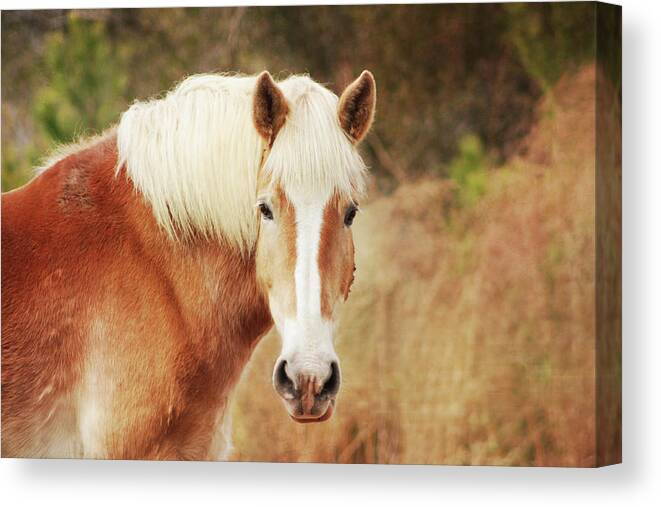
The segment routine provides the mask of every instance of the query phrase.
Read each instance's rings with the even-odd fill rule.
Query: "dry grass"
[[[279,349],[278,337],[269,335],[259,346],[240,383],[233,407],[235,460],[293,461],[591,466],[595,460],[595,414],[594,89],[594,69],[590,67],[558,84],[553,97],[540,105],[540,121],[528,141],[526,154],[489,174],[486,195],[469,209],[456,207],[449,182],[431,180],[403,186],[393,195],[373,200],[356,222],[357,279],[343,316],[337,343],[344,379],[336,414],[328,423],[302,426],[290,421],[270,385],[271,370]]]

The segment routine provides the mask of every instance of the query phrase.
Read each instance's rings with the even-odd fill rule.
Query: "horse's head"
[[[333,338],[338,309],[348,297],[354,274],[354,249],[351,226],[358,209],[358,197],[363,190],[364,165],[355,148],[371,127],[375,107],[376,91],[373,75],[366,71],[344,91],[340,98],[307,78],[292,78],[277,85],[266,71],[258,79],[254,95],[253,121],[265,145],[263,165],[259,177],[256,210],[260,223],[256,254],[258,278],[267,294],[271,313],[282,340],[282,351],[274,366],[273,383],[292,418],[299,422],[324,421],[332,415],[341,379],[339,361],[334,349]]]

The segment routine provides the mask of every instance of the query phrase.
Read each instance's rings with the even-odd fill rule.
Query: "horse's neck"
[[[265,332],[272,324],[265,294],[257,281],[254,255],[243,255],[232,247],[214,242],[204,241],[198,244],[179,247],[186,255],[182,258],[180,249],[176,255],[176,260],[173,264],[173,282],[183,296],[181,302],[186,309],[187,315],[196,315],[209,331],[223,341],[223,346],[254,346],[253,342]]]
[[[208,358],[229,351],[235,356],[247,346],[249,351],[256,341],[272,324],[266,298],[256,280],[254,255],[242,253],[228,242],[193,237],[180,242],[169,237],[158,224],[150,206],[123,172],[115,176],[115,166],[117,162],[116,137],[111,135],[71,157],[61,167],[62,177],[76,187],[72,193],[74,197],[89,194],[98,220],[113,224],[118,231],[138,244],[141,260],[157,271],[163,287],[165,300],[174,305],[188,340],[193,341],[195,351]],[[71,207],[78,202],[69,198]],[[76,208],[77,213],[91,211]]]
[[[227,243],[201,238],[178,242],[170,238],[159,228],[150,210],[141,209],[130,217],[139,233],[145,252],[154,252],[151,261],[161,269],[167,284],[171,289],[169,296],[177,306],[188,331],[189,337],[205,358],[228,355],[237,357],[250,352],[258,339],[273,325],[266,297],[257,279],[254,254],[240,252],[238,248]]]

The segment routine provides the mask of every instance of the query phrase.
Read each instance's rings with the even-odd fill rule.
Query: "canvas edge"
[[[622,6],[597,2],[595,6],[596,42],[596,117],[595,148],[595,302],[596,306],[595,393],[595,466],[599,467],[622,463],[622,132],[621,128],[622,66]]]

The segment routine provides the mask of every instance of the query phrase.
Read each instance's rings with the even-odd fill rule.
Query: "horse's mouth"
[[[296,416],[289,414],[292,419],[297,422],[302,424],[309,423],[316,423],[325,421],[329,419],[333,415],[335,403],[335,399],[331,399],[326,410],[322,415],[318,416]]]

